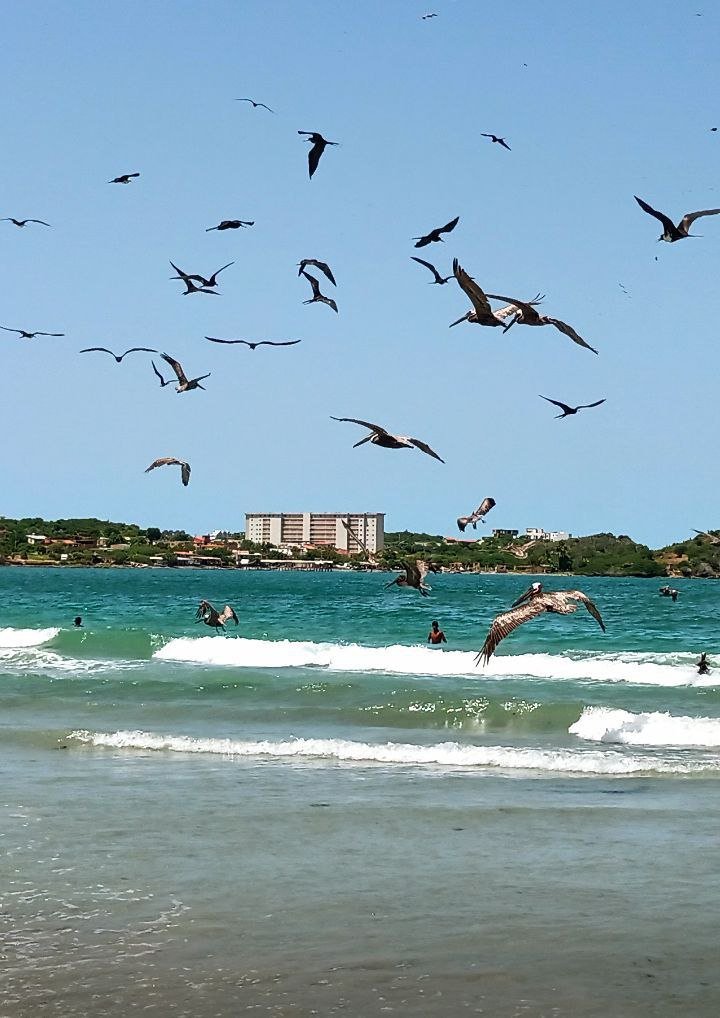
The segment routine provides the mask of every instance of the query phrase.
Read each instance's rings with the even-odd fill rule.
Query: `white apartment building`
[[[528,539],[535,540],[541,540],[553,542],[558,542],[570,539],[572,536],[570,533],[562,531],[546,531],[541,528],[530,527],[526,528],[525,535]]]
[[[300,512],[296,513],[246,513],[245,535],[247,540],[260,544],[266,543],[278,547],[288,546],[301,547],[305,545],[327,546],[348,554],[362,553],[362,548],[350,533],[343,524],[347,524],[372,554],[379,552],[384,547],[384,513],[322,513]]]

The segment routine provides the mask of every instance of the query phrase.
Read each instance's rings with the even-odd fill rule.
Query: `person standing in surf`
[[[431,624],[431,629],[428,635],[427,642],[433,645],[439,645],[447,642],[444,632],[439,629],[439,624],[437,620],[433,620]]]

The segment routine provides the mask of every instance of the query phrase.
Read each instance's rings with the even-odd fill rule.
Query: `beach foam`
[[[0,629],[0,649],[29,648],[39,646],[53,639],[60,632],[60,628],[30,629],[19,629],[7,627]]]
[[[633,713],[624,710],[595,707],[589,707],[584,710],[580,719],[569,728],[569,733],[589,741],[637,746],[699,747],[712,748],[720,747],[720,718],[673,716],[665,712]]]

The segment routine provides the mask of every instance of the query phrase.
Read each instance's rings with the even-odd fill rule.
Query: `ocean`
[[[711,581],[676,581],[678,602],[658,596],[658,580],[544,577],[546,589],[581,588],[596,602],[608,629],[604,635],[583,607],[572,617],[544,616],[509,635],[485,669],[473,663],[490,623],[533,579],[507,575],[435,575],[430,596],[383,586],[391,576],[370,574],[4,567],[0,569],[0,705],[2,780],[0,795],[0,1016],[122,1016],[139,1013],[207,1018],[251,1011],[276,1015],[362,1015],[616,1016],[717,1015],[720,1011],[718,978],[720,727],[720,588]],[[194,622],[200,599],[234,606],[241,622],[223,637]],[[437,649],[425,643],[432,619],[437,619],[449,642]],[[705,649],[718,667],[701,677],[693,665]]]

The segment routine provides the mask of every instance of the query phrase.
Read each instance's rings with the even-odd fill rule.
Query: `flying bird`
[[[338,314],[338,308],[335,300],[326,296],[321,293],[318,279],[310,274],[302,270],[300,274],[302,275],[310,282],[313,294],[312,298],[302,302],[305,304],[316,302],[322,302],[327,304]]]
[[[209,601],[203,600],[200,603],[196,613],[196,622],[202,622],[217,631],[221,629],[225,632],[225,623],[231,619],[238,625],[238,618],[233,608],[229,605],[225,605],[222,611],[218,612]]]
[[[579,409],[597,407],[606,401],[606,398],[601,399],[591,404],[581,405],[575,407],[571,407],[564,403],[541,395],[540,397],[561,409],[563,413],[556,415],[555,419],[560,419],[577,413]]]
[[[311,147],[308,153],[309,177],[312,178],[317,168],[321,156],[328,145],[339,145],[337,143],[324,139],[322,135],[316,132],[298,131],[299,135],[307,135],[308,139],[311,143]]]
[[[207,228],[205,232],[210,232],[214,230],[223,231],[233,229],[237,229],[241,227],[250,227],[254,225],[254,221],[230,220],[223,220],[216,226],[211,228]]]
[[[302,274],[306,266],[309,265],[316,267],[323,273],[334,286],[336,286],[336,282],[333,274],[329,266],[325,262],[314,259],[302,259],[299,265],[299,269],[298,276]]]
[[[459,215],[444,226],[432,230],[427,234],[420,237],[414,237],[413,240],[417,241],[414,246],[418,248],[425,246],[432,242],[443,242],[441,234],[451,232],[456,226],[459,221]]]
[[[445,462],[431,447],[421,440],[407,436],[393,435],[380,426],[362,420],[349,418],[338,418],[331,415],[331,419],[342,422],[355,423],[369,429],[371,433],[352,446],[355,448],[369,441],[384,448],[395,449],[410,448],[415,447],[443,463]]]
[[[250,98],[239,98],[234,101],[243,101],[248,102],[252,104],[253,108],[261,107],[272,113],[276,112],[264,103],[257,102]]]
[[[459,264],[457,257],[453,261],[453,274],[460,287],[468,297],[474,308],[448,327],[452,327],[464,321],[490,327],[498,326],[505,327],[505,322],[503,316],[494,312],[491,307],[488,298],[480,287]]]
[[[79,351],[80,353],[91,352],[104,352],[110,354],[118,364],[121,363],[124,357],[133,352],[145,352],[156,353],[159,351],[148,348],[130,348],[120,355],[115,354],[114,352],[107,348],[101,347],[94,347],[92,348],[86,348]]]
[[[507,307],[496,312],[497,316],[506,317],[512,315],[509,322],[504,325],[505,332],[515,324],[531,326],[539,326],[552,325],[577,344],[597,354],[599,352],[589,344],[568,324],[551,316],[541,315],[536,309],[536,304],[541,302],[542,296],[538,295],[533,301],[524,302],[514,298],[491,294],[487,294],[488,299],[510,302]]]
[[[484,523],[484,516],[496,505],[496,501],[491,497],[485,497],[480,504],[469,516],[461,517],[457,518],[457,525],[461,532],[464,532],[468,524],[472,525],[473,529],[476,529],[477,523],[479,521]]]
[[[286,346],[295,345],[301,342],[301,340],[287,341],[249,341],[242,339],[227,339],[205,336],[206,340],[216,343],[231,345],[234,344],[243,344],[248,346],[251,350],[255,350],[259,346],[265,345],[276,346]]]
[[[19,334],[22,338],[31,339],[37,336],[61,337],[65,335],[39,331],[28,332],[30,331],[0,326],[1,329]]]
[[[175,391],[179,393],[189,391],[196,388],[205,389],[200,382],[210,376],[211,372],[206,374],[192,379],[188,379],[180,363],[176,360],[165,353],[161,353],[162,358],[169,364],[176,376],[178,384]]]
[[[416,256],[411,256],[412,260],[413,260],[427,268],[433,274],[434,278],[430,285],[437,284],[442,285],[448,282],[453,276],[451,275],[447,277],[442,277],[434,265]]]
[[[704,536],[709,539],[711,544],[720,544],[720,536],[711,533],[706,531],[702,531],[694,529],[694,533],[700,536]]]
[[[676,226],[668,216],[654,209],[639,197],[634,195],[636,201],[643,210],[661,222],[664,228],[663,233],[657,240],[671,243],[692,236],[697,236],[689,233],[689,229],[695,220],[705,216],[719,214],[720,209],[703,210],[685,214],[681,220]]]
[[[190,465],[186,462],[173,457],[164,457],[155,460],[145,471],[147,473],[158,467],[168,465],[177,465],[181,467],[181,478],[183,486],[187,486],[189,482],[191,471]]]
[[[493,143],[498,143],[509,151],[511,151],[510,147],[507,143],[504,138],[502,138],[490,133],[481,133],[482,137],[490,138]]]
[[[429,13],[420,17],[421,20],[427,20],[438,17],[437,13]]]
[[[400,587],[410,587],[418,590],[424,596],[428,596],[428,592],[433,588],[423,582],[429,571],[438,572],[438,567],[424,560],[416,560],[414,561],[407,561],[402,564],[406,574],[399,576],[388,584],[384,584],[386,589],[393,585]]]
[[[36,223],[48,227],[52,224],[49,224],[44,221],[29,218],[29,219],[20,220],[10,217],[5,217],[1,221],[9,221],[18,227],[23,228],[29,223]]]
[[[355,532],[348,521],[341,519],[341,523],[345,529],[367,556],[370,562],[376,562],[376,556],[371,552],[365,544]]]
[[[545,613],[568,615],[577,611],[578,606],[577,602],[584,604],[587,610],[595,619],[604,632],[606,627],[594,602],[580,590],[558,591],[543,593],[541,584],[535,584],[528,592],[515,602],[509,610],[501,613],[493,620],[482,648],[475,659],[475,663],[487,663],[501,641],[521,625]]]
[[[226,264],[216,271],[207,279],[199,274],[189,274],[178,268],[174,263],[169,262],[178,274],[171,279],[180,279],[188,286],[188,280],[200,283],[201,287],[217,287],[217,276],[228,267],[236,263],[234,261]]]
[[[194,274],[188,274],[174,264],[170,261],[171,266],[179,274],[171,279],[181,279],[186,287],[183,295],[202,292],[207,294],[220,295],[217,291],[206,287],[217,285],[216,276],[222,269],[218,270],[211,278],[213,282],[207,281],[204,278]],[[193,280],[202,280],[202,285],[198,286]],[[234,263],[227,263],[229,265]]]
[[[140,176],[140,172],[131,173],[123,174],[109,181],[109,183],[114,184],[126,184],[130,183],[132,178],[136,178]]]
[[[154,362],[155,361],[151,361],[154,373],[159,378],[161,387],[164,387],[172,383],[173,379],[171,378],[165,380],[162,375],[157,368]]]

